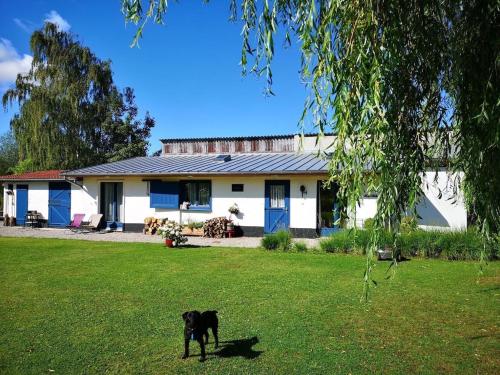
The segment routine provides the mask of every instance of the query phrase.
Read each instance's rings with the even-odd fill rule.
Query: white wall
[[[7,193],[8,183],[4,183],[3,185],[4,189],[3,194],[3,215],[9,215],[9,217],[15,216],[14,195],[8,195]]]
[[[437,181],[434,181],[437,172],[429,172],[422,176],[423,183],[422,187],[426,197],[417,205],[417,213],[423,218],[419,220],[419,226],[425,229],[453,229],[455,230],[466,229],[467,225],[467,213],[461,192],[455,198],[453,190],[453,180],[455,176],[449,174],[445,171],[439,171],[437,174]]]
[[[95,214],[98,213],[98,191],[99,185],[96,178],[86,178],[84,181],[84,185],[85,186],[81,187],[75,184],[71,184],[71,218],[77,213],[84,214],[86,215],[84,220],[88,220],[91,214]]]
[[[182,212],[182,222],[201,221],[220,216],[229,217],[228,208],[235,203],[240,207],[240,213],[232,219],[238,224],[243,226],[264,227],[264,198],[265,180],[275,180],[290,179],[290,227],[315,229],[317,225],[317,208],[316,204],[317,182],[320,178],[316,176],[269,176],[219,177],[201,176],[192,179],[212,180],[212,212]],[[99,212],[99,182],[104,181],[124,181],[124,209],[123,215],[125,223],[142,223],[145,217],[151,216],[179,221],[180,217],[179,210],[160,209],[150,208],[147,184],[141,177],[127,177],[114,179],[85,178],[83,189],[72,184],[72,213],[84,213],[88,215]],[[447,199],[453,194],[445,172],[440,172],[437,185],[432,182],[434,174],[427,174],[423,179],[425,198],[418,206],[418,211],[422,219],[419,224],[424,228],[461,229],[466,228],[467,216],[463,201],[460,197],[456,203]],[[356,224],[361,227],[365,220],[375,215],[377,198],[366,198],[361,201],[356,213]],[[244,183],[244,192],[231,192],[232,183]],[[307,193],[302,197],[300,190],[301,184],[306,187]],[[44,200],[41,192],[36,192],[40,201]],[[178,181],[180,178],[166,178],[162,180]],[[443,196],[439,199],[439,188]],[[42,207],[33,208],[42,211]]]
[[[241,177],[237,176],[227,177],[199,176],[192,180],[212,180],[212,212],[195,211],[189,212],[182,212],[182,222],[195,221],[201,221],[220,216],[229,217],[228,208],[235,203],[239,206],[240,212],[237,216],[232,218],[238,225],[264,227],[264,200],[265,180],[280,179],[290,179],[290,227],[295,228],[316,228],[316,184],[319,178],[306,176],[290,177],[277,176]],[[150,216],[172,220],[179,221],[180,217],[180,210],[150,208],[147,183],[142,177],[127,177],[118,179],[83,178],[83,188],[72,185],[72,215],[76,213],[84,213],[88,215],[99,212],[99,182],[104,181],[124,181],[124,223],[143,223],[144,219]],[[234,182],[244,184],[244,192],[231,192],[231,186]],[[302,198],[300,190],[301,185],[306,186],[307,192]],[[178,181],[180,178],[163,178],[164,181]]]
[[[17,217],[16,211],[17,185],[28,185],[28,205],[27,210],[35,210],[41,214],[43,219],[48,220],[48,199],[49,195],[48,190],[48,181],[31,181],[29,182],[12,182],[4,183],[4,215],[7,214],[11,217]],[[13,184],[13,195],[7,195],[7,188],[9,184]]]
[[[372,218],[375,216],[377,208],[377,198],[373,197],[364,197],[359,203],[357,209],[355,213],[349,213],[350,221],[350,225],[353,226],[355,220],[357,228],[362,228],[366,219]]]
[[[467,228],[467,213],[462,195],[454,196],[453,185],[453,175],[450,180],[448,173],[440,170],[437,174],[437,181],[434,181],[437,172],[429,172],[422,176],[422,188],[424,195],[421,201],[417,206],[417,213],[421,218],[418,223],[420,228],[427,229],[454,230],[462,230]],[[357,226],[362,227],[365,220],[374,217],[377,209],[377,198],[364,198],[360,203],[355,216]],[[354,215],[350,213],[351,225],[353,224]]]
[[[317,177],[301,176],[291,178],[290,190],[290,228],[309,228],[315,229],[317,226],[317,205],[316,201],[317,195],[317,181],[321,179]],[[303,198],[300,189],[301,184],[306,187],[307,192]]]
[[[26,183],[28,186],[28,210],[35,210],[42,215],[43,219],[48,220],[48,202],[49,198],[48,181],[35,181],[37,182],[30,181],[32,182]]]

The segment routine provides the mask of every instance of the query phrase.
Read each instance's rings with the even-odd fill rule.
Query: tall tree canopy
[[[459,172],[456,187],[461,187],[469,210],[476,216],[480,227],[487,236],[500,231],[500,171],[499,71],[500,67],[500,3],[496,1],[471,0],[305,0],[229,0],[230,18],[243,21],[241,65],[245,71],[251,60],[251,71],[266,77],[268,91],[272,93],[272,63],[278,33],[287,44],[297,42],[301,52],[301,74],[311,94],[305,104],[303,120],[309,114],[320,134],[330,130],[337,134],[330,166],[331,181],[339,182],[341,199],[353,209],[367,188],[378,193],[378,210],[375,218],[376,229],[367,261],[366,286],[370,283],[373,252],[383,225],[390,222],[397,227],[403,214],[413,211],[421,195],[421,176],[435,166],[446,164]],[[121,0],[126,20],[140,25],[134,43],[141,37],[145,23],[149,18],[161,24],[167,11],[167,0]]]
[[[57,169],[72,169],[105,162],[146,155],[149,146],[148,139],[155,120],[147,114],[142,122],[137,119],[137,108],[134,102],[134,93],[130,87],[121,92],[114,86],[110,62],[101,60],[95,56],[89,48],[83,46],[68,33],[59,30],[55,24],[46,23],[43,29],[34,32],[31,37],[30,45],[33,56],[32,67],[27,75],[18,75],[14,88],[7,91],[3,96],[4,107],[15,101],[19,102],[20,110],[10,121],[19,149],[20,166],[26,170]]]
[[[17,145],[13,136],[12,132],[8,132],[0,135],[0,175],[4,175],[9,173],[13,171],[18,162],[18,152]]]

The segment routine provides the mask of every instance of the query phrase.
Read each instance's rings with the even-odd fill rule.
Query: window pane
[[[187,183],[186,186],[186,200],[192,204],[196,205],[197,203],[197,198],[196,183]]]
[[[199,189],[198,191],[199,195],[199,205],[209,205],[210,197],[210,184],[207,182],[201,182],[197,184]]]
[[[122,221],[123,203],[123,183],[119,182],[120,183],[116,183],[116,201],[117,207],[115,221],[121,222]]]
[[[104,183],[104,192],[105,206],[104,219],[107,221],[113,221],[114,219],[113,200],[114,202],[114,188],[113,184],[109,183]]]
[[[273,208],[284,208],[285,206],[285,186],[283,185],[270,185],[270,207]]]

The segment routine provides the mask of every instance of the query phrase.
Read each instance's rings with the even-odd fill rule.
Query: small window
[[[270,207],[273,208],[284,208],[285,206],[285,186],[281,184],[279,185],[271,185],[270,188]]]
[[[181,190],[180,203],[189,202],[190,204],[189,208],[197,210],[211,210],[211,181],[185,181],[181,183]]]
[[[242,184],[232,184],[232,192],[243,192],[244,190],[244,185]]]

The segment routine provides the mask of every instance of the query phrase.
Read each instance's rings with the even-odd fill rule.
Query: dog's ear
[[[187,316],[189,312],[188,313],[187,311],[183,313],[182,316],[183,320],[186,321]]]

